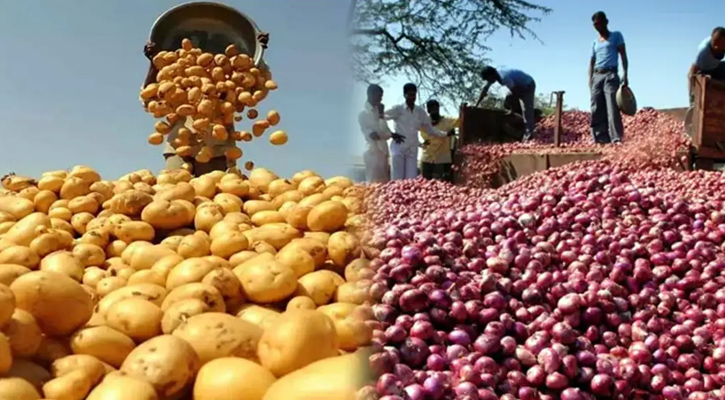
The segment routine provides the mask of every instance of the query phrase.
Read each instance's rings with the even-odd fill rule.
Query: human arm
[[[596,56],[594,48],[594,44],[592,44],[592,50],[589,64],[588,75],[588,83],[590,88],[590,90],[593,82],[594,67],[596,59]]]
[[[617,47],[617,49],[621,59],[623,72],[622,85],[624,86],[628,86],[628,59],[625,44],[623,37],[620,32],[619,37],[619,44]]]
[[[482,90],[478,100],[476,104],[476,107],[480,106],[481,103],[486,96],[492,84],[492,82],[489,82],[485,84]]]
[[[384,111],[383,115],[385,120],[394,120],[399,118],[402,113],[403,109],[401,105],[397,105],[385,111]]]
[[[363,111],[359,114],[358,118],[358,122],[360,127],[361,132],[366,139],[375,140],[379,140],[380,138],[378,132],[378,125],[376,124],[377,120],[374,120],[371,114]]]
[[[449,132],[445,132],[440,130],[433,126],[430,117],[424,112],[421,111],[421,125],[420,130],[424,132],[428,135],[432,137],[440,138],[444,138],[450,136],[451,136]]]

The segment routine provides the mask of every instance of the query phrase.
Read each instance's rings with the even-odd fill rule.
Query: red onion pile
[[[721,399],[725,398],[725,179],[721,173],[645,169],[614,159],[575,163],[525,177],[496,190],[473,189],[417,179],[372,186],[365,202],[377,228],[368,243],[381,251],[370,265],[374,272],[372,289],[375,354],[369,360],[378,382],[361,390],[362,398],[386,400],[427,400],[450,399],[475,400]]]
[[[500,161],[512,153],[534,153],[541,154],[591,152],[601,153],[605,159],[628,165],[634,168],[663,167],[671,167],[681,161],[678,152],[684,151],[689,147],[690,139],[685,135],[684,123],[654,109],[648,108],[640,110],[635,116],[623,116],[625,131],[624,143],[620,146],[598,145],[594,143],[590,130],[590,113],[579,111],[566,111],[562,115],[561,147],[553,147],[553,134],[556,121],[554,116],[550,116],[538,123],[533,140],[526,143],[485,144],[474,144],[466,146],[460,150],[465,156],[465,161],[455,169],[464,178],[467,185],[484,188],[492,186],[494,176],[498,174],[501,168]]]

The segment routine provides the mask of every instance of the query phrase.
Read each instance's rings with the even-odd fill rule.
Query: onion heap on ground
[[[51,171],[36,180],[15,175],[4,176],[0,193],[0,398],[17,400],[58,399],[76,400],[231,399],[282,400],[307,398],[352,399],[370,353],[364,353],[373,331],[363,323],[371,314],[366,302],[370,282],[357,233],[361,201],[349,178],[336,177],[325,180],[311,171],[301,171],[288,180],[257,167],[247,177],[219,171],[195,178],[185,170],[164,171],[156,177],[145,169],[108,182],[90,167],[78,166],[69,171]]]
[[[527,176],[497,189],[478,189],[419,179],[369,186],[365,203],[369,217],[377,225],[368,242],[380,252],[369,264],[374,275],[371,290],[375,318],[367,323],[374,328],[372,368],[378,379],[360,392],[361,399],[420,400],[455,399],[476,400],[725,399],[725,175],[719,172],[679,172],[663,168],[662,160],[676,156],[667,145],[665,150],[629,163],[614,157],[599,161],[579,162]],[[642,155],[652,141],[646,138],[641,149],[633,138],[631,144],[614,148],[626,158],[632,148]],[[638,115],[655,125],[639,127],[655,136],[658,119],[649,110]],[[626,135],[630,138],[643,136],[630,125]],[[668,141],[665,131],[656,140]]]
[[[671,116],[653,109],[644,108],[634,116],[623,116],[624,140],[620,146],[601,145],[595,144],[591,134],[590,123],[590,113],[581,111],[567,111],[562,113],[561,147],[553,147],[554,127],[556,123],[555,115],[549,116],[537,125],[535,135],[531,141],[499,144],[470,144],[460,150],[466,156],[463,164],[455,167],[468,186],[487,188],[492,186],[493,178],[501,169],[499,162],[509,155],[519,153],[529,154],[580,153],[601,153],[605,159],[628,164],[633,168],[652,167],[668,168],[684,163],[682,157],[688,153],[690,139],[685,135],[683,122],[676,120]]]
[[[209,138],[224,141],[231,137],[237,141],[248,142],[263,135],[267,129],[278,124],[280,120],[279,112],[273,110],[252,124],[251,132],[245,131],[228,132],[226,128],[243,119],[242,114],[246,111],[246,117],[251,120],[258,118],[259,114],[255,107],[265,99],[270,91],[277,89],[277,84],[272,80],[271,71],[255,68],[253,59],[245,54],[240,54],[234,45],[228,46],[224,54],[205,53],[194,47],[189,39],[183,39],[182,48],[175,51],[161,51],[151,61],[159,71],[156,78],[157,83],[152,83],[143,88],[140,95],[143,102],[148,102],[146,110],[156,118],[165,118],[156,122],[155,131],[148,138],[149,144],[160,145],[164,143],[172,125],[181,119],[192,118],[194,129],[181,128],[175,141],[176,153],[181,156],[194,156],[197,162],[206,163],[213,157],[212,149],[204,145],[204,139]],[[279,129],[269,135],[269,140],[274,146],[287,143],[287,133]],[[228,159],[237,160],[243,156],[240,148],[231,148],[225,154]]]

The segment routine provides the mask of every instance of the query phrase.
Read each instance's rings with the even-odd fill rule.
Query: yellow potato
[[[9,286],[16,298],[16,307],[30,312],[37,320],[44,333],[51,335],[67,335],[79,328],[90,318],[94,306],[91,298],[79,283],[60,273],[41,271],[33,271],[19,277]],[[63,310],[63,313],[58,313],[57,310]]]
[[[336,400],[348,400],[356,398],[356,392],[367,382],[376,379],[369,373],[367,352],[356,352],[356,353],[327,358],[310,364],[303,368],[295,371],[277,380],[266,392],[263,400],[311,400],[315,399]]]
[[[179,394],[187,385],[191,384],[200,367],[199,359],[193,348],[184,340],[171,335],[162,335],[151,339],[141,344],[130,353],[121,367],[122,372],[144,379],[153,385],[158,395],[163,398],[167,398]]]
[[[223,357],[211,361],[202,366],[194,383],[193,394],[195,400],[263,400],[265,394],[268,389],[275,381],[275,377],[268,370],[253,362],[242,358],[232,357]]]
[[[251,243],[262,241],[268,243],[278,250],[285,246],[294,239],[302,236],[300,231],[285,223],[271,223],[245,231],[244,234]]]
[[[201,282],[204,284],[217,288],[227,303],[233,300],[243,300],[243,295],[240,281],[230,268],[216,268],[205,275]]]
[[[0,283],[0,329],[10,320],[15,308],[16,303],[15,296],[9,287],[4,284],[5,283]]]
[[[202,207],[198,207],[194,220],[194,225],[197,230],[204,231],[208,233],[215,224],[223,220],[224,216],[224,209],[218,204],[211,202],[206,204]]]
[[[187,283],[200,282],[206,274],[212,271],[215,267],[210,261],[203,258],[195,258],[197,257],[184,260],[171,269],[167,276],[165,286],[168,290],[172,290]]]
[[[362,258],[357,258],[349,263],[345,268],[344,273],[345,279],[348,283],[351,282],[355,282],[361,279],[371,279],[374,273],[370,268],[370,260]]]
[[[113,376],[109,376],[91,391],[86,400],[159,400],[158,396],[153,385],[145,380],[120,373]]]
[[[369,291],[371,284],[370,280],[365,279],[352,282],[346,282],[337,287],[334,297],[335,302],[341,302],[357,304],[362,304],[370,300],[369,295]]]
[[[96,283],[95,288],[97,292],[100,297],[104,298],[113,292],[127,285],[127,280],[123,278],[116,276],[107,276],[102,278]]]
[[[53,379],[44,384],[42,390],[45,396],[50,399],[57,399],[80,400],[84,399],[88,394],[92,387],[92,381],[85,371],[81,370],[74,370],[65,375]]]
[[[183,339],[191,345],[198,355],[202,365],[214,359],[231,356],[244,358],[253,361],[257,361],[257,345],[262,334],[262,328],[228,314],[215,312],[209,312],[190,317],[184,321],[173,331],[173,335]]]
[[[310,297],[318,306],[329,303],[336,291],[338,287],[344,283],[344,279],[336,273],[328,270],[319,270],[303,276],[298,279],[298,285],[294,295]]]
[[[83,276],[84,267],[81,261],[70,252],[66,251],[57,251],[43,258],[40,264],[40,270],[44,271],[60,273],[69,277],[77,281],[81,281]]]
[[[330,232],[334,232],[344,227],[348,212],[347,208],[340,202],[327,200],[318,204],[308,213],[307,224],[310,230],[315,231]]]
[[[82,243],[77,243],[72,250],[72,254],[84,267],[97,266],[102,265],[106,258],[106,255],[104,249],[94,244]]]
[[[42,333],[35,318],[28,312],[22,309],[16,308],[10,318],[2,328],[2,332],[7,337],[13,356],[20,358],[33,356],[37,352],[42,340]]]
[[[360,306],[350,303],[335,303],[319,307],[317,310],[331,318],[335,326],[341,349],[349,351],[352,351],[369,343],[372,338],[372,329],[364,323],[366,322],[356,314],[356,309]]]
[[[295,310],[284,313],[273,321],[263,334],[259,342],[258,352],[261,364],[276,376],[280,377],[322,359],[339,355],[339,342],[333,321],[326,315],[317,311],[309,310]]]
[[[128,243],[136,241],[150,241],[154,239],[155,233],[153,226],[146,222],[140,221],[126,221],[114,227],[113,233],[118,239]]]
[[[12,352],[9,338],[4,334],[0,332],[0,375],[5,375],[10,369],[13,364],[13,356]]]
[[[318,240],[303,237],[291,241],[284,249],[290,248],[291,249],[299,249],[305,251],[312,256],[316,267],[321,267],[325,262],[327,258],[327,251],[326,242],[322,242]]]
[[[16,264],[0,264],[0,283],[9,287],[16,278],[31,271],[30,269],[24,266]]]
[[[197,234],[192,234],[184,237],[179,243],[177,250],[178,254],[184,258],[201,257],[206,256],[210,254],[210,248],[211,244],[209,239]]]
[[[285,223],[286,221],[284,217],[276,210],[264,210],[254,214],[251,218],[251,222],[256,226],[260,226],[273,223]]]
[[[127,298],[134,297],[141,298],[149,301],[160,307],[168,294],[165,288],[158,285],[147,283],[139,284],[126,286],[113,291],[101,299],[97,305],[96,312],[105,315],[110,306],[116,302]]]
[[[156,336],[161,335],[161,321],[164,315],[160,307],[144,299],[131,297],[126,299],[121,300],[111,305],[107,311],[105,318],[108,326],[128,336],[135,341],[142,342]]]
[[[200,300],[195,298],[188,298],[176,302],[164,311],[161,323],[161,329],[164,334],[171,334],[182,322],[191,317],[209,311],[210,308],[207,304]]]
[[[232,231],[221,235],[213,239],[210,246],[210,254],[227,259],[238,252],[246,250],[249,246],[249,242],[246,236],[241,232],[236,232]]]
[[[294,292],[297,285],[295,273],[291,268],[280,263],[274,260],[261,260],[257,262],[253,259],[242,265],[236,267],[233,271],[241,283],[245,296],[252,301],[259,303],[271,303],[280,301],[290,296]]]
[[[135,348],[135,344],[130,337],[119,331],[107,326],[98,326],[94,327],[87,327],[78,331],[71,337],[70,342],[71,348],[75,354],[85,354],[93,356],[106,363],[115,367],[120,367],[127,355]]]
[[[314,310],[318,307],[313,300],[308,297],[304,296],[296,296],[288,302],[286,307],[286,311],[299,310],[299,309]]]
[[[37,389],[25,379],[12,377],[0,377],[0,393],[2,393],[4,398],[10,400],[40,400],[41,397]]]
[[[11,215],[17,220],[19,220],[32,213],[33,213],[35,207],[32,201],[26,198],[10,196],[0,196],[0,211]]]
[[[181,228],[189,225],[194,220],[195,208],[192,201],[180,198],[171,200],[161,199],[154,200],[145,207],[141,213],[141,219],[156,229],[162,229],[171,230]],[[166,192],[171,192],[174,190],[170,190]]]
[[[315,261],[309,253],[299,247],[295,247],[290,244],[282,248],[275,256],[276,260],[281,264],[290,268],[294,271],[296,279],[315,270]]]
[[[341,268],[346,266],[355,259],[360,257],[361,253],[360,241],[350,233],[340,231],[342,232],[334,232],[330,237],[327,244],[329,257],[332,262],[337,266]]]
[[[178,287],[169,292],[161,305],[161,309],[165,312],[177,302],[187,299],[199,299],[209,306],[211,311],[221,312],[225,312],[225,305],[224,300],[220,292],[215,287],[201,283],[189,283]]]
[[[271,144],[276,145],[281,145],[286,144],[288,140],[288,136],[286,132],[281,130],[278,130],[270,134],[269,140]]]
[[[22,246],[29,246],[33,239],[37,238],[37,232],[39,227],[51,228],[51,219],[45,214],[37,212],[18,218],[18,222],[13,225],[4,235],[4,239],[17,245]]]

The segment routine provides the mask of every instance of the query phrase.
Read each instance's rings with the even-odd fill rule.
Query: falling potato
[[[281,130],[272,133],[269,138],[270,143],[274,145],[282,145],[288,142],[288,136],[286,132]]]
[[[165,142],[165,138],[179,123],[186,122],[170,142],[175,147],[177,155],[194,158],[198,163],[209,162],[214,152],[204,150],[209,139],[224,141],[231,139],[241,142],[249,142],[255,137],[261,137],[269,127],[277,125],[280,121],[279,113],[274,110],[268,112],[265,118],[254,122],[249,131],[229,129],[236,123],[243,121],[245,116],[250,120],[259,118],[260,114],[256,107],[267,98],[269,92],[277,89],[277,83],[273,81],[271,71],[258,69],[249,55],[240,53],[234,43],[227,46],[223,54],[212,54],[195,47],[192,41],[185,37],[177,51],[160,51],[151,61],[158,70],[156,81],[142,88],[140,96],[147,112],[157,119],[154,126],[154,132],[147,137],[147,143],[158,146]],[[276,131],[269,139],[272,144],[278,145],[285,144],[288,139],[284,131]],[[224,154],[230,162],[241,159],[242,149],[230,149]]]

